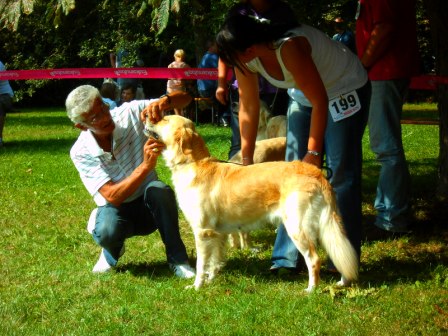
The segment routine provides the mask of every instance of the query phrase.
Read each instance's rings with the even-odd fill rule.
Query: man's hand
[[[174,108],[181,109],[185,108],[188,104],[190,104],[193,98],[188,92],[180,91],[176,91],[165,95],[163,95],[157,100],[153,102],[149,105],[140,113],[140,118],[145,124],[147,116],[149,118],[150,122],[154,124],[163,118],[165,112],[174,109]]]
[[[165,147],[165,145],[161,142],[151,137],[150,137],[145,144],[143,150],[143,163],[149,171],[155,169],[157,163],[157,159],[159,156],[161,152]]]
[[[146,122],[146,118],[148,117],[151,123],[155,124],[156,123],[163,118],[164,112],[165,111],[172,109],[172,107],[169,100],[171,100],[166,96],[162,96],[162,97],[148,105],[141,113],[140,117],[141,119],[144,123]]]

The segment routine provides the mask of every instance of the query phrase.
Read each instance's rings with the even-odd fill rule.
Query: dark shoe
[[[382,229],[374,225],[371,225],[365,228],[365,237],[366,241],[388,240],[391,240],[396,239],[405,235],[412,233],[412,231],[398,232],[389,231],[384,229]]]
[[[300,272],[297,268],[291,267],[272,267],[269,269],[270,273],[271,274],[277,276],[284,276],[296,274]]]

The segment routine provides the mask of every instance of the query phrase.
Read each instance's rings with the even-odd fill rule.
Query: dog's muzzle
[[[159,140],[159,135],[151,129],[146,125],[145,124],[144,133],[147,137],[151,137],[157,140],[158,138]]]

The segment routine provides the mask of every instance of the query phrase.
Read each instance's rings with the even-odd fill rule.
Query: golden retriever
[[[260,100],[259,120],[256,139],[257,141],[266,139],[267,138],[266,134],[268,122],[270,120],[271,116],[271,112],[268,105],[262,100]],[[231,113],[235,113],[238,114],[239,107],[239,103],[238,102],[234,102],[233,104],[232,102],[232,108],[233,112]],[[286,135],[281,135],[284,136]]]
[[[225,241],[229,233],[237,231],[249,231],[267,223],[276,223],[283,222],[288,233],[305,260],[309,274],[308,293],[319,284],[320,260],[317,251],[318,239],[342,276],[339,285],[347,285],[358,278],[358,256],[345,234],[337,208],[334,194],[329,183],[317,167],[299,161],[289,162],[268,162],[244,166],[232,163],[221,162],[211,156],[202,137],[195,130],[194,124],[190,119],[174,115],[165,117],[155,124],[147,122],[148,134],[157,138],[165,144],[162,154],[166,164],[172,174],[172,180],[179,205],[191,227],[194,234],[197,253],[196,276],[193,286],[196,290],[213,279],[224,264],[225,250]]]
[[[254,155],[253,159],[255,163],[267,162],[276,161],[284,161],[286,148],[286,137],[276,137],[278,138],[267,139],[256,141]],[[248,232],[240,232],[242,231],[229,234],[229,241],[230,247],[234,248],[245,249],[252,248],[250,236]],[[242,164],[241,150],[239,151],[228,161],[230,162]]]
[[[277,116],[271,117],[268,121],[266,127],[266,137],[267,139],[279,137],[286,137],[287,131],[287,117],[284,115],[279,115]]]

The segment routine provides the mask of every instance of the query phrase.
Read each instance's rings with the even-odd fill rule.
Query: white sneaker
[[[176,276],[183,279],[187,279],[195,277],[195,271],[190,265],[186,264],[169,264],[170,269],[174,272],[175,276]]]
[[[91,234],[92,234],[94,229],[95,229],[96,220],[97,212],[98,208],[94,208],[96,209],[93,209],[90,215],[87,226],[87,231]]]
[[[94,273],[104,273],[109,271],[113,268],[112,267],[107,261],[104,253],[104,249],[102,249],[101,252],[100,256],[92,271]]]
[[[104,249],[102,249],[101,252],[100,256],[92,271],[94,273],[105,273],[109,271],[113,268],[107,261],[104,253]],[[120,252],[120,258],[125,252],[125,246],[124,244]]]

